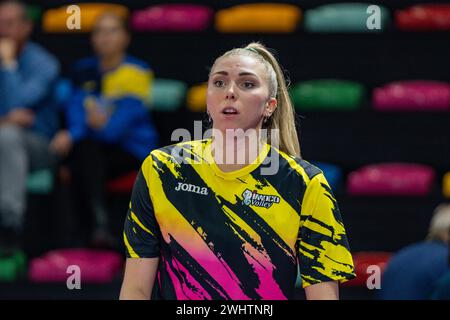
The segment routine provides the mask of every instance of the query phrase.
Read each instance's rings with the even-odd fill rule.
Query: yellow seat
[[[207,83],[203,83],[198,85],[193,86],[188,90],[187,95],[187,106],[190,111],[195,112],[205,112],[206,110],[206,99],[207,87]]]
[[[444,197],[449,198],[450,198],[450,171],[446,173],[443,178],[443,193]]]
[[[74,11],[66,11],[70,5],[66,5],[58,8],[48,10],[44,13],[42,21],[42,27],[44,32],[53,33],[80,32],[84,33],[87,32],[91,32],[98,16],[106,12],[112,12],[123,18],[127,18],[129,13],[128,8],[122,5],[105,3],[84,3],[80,4],[76,4],[80,9],[80,29],[69,29],[67,24],[69,18],[73,16]]]
[[[237,32],[253,32],[276,33],[287,33],[295,31],[296,28],[301,19],[302,15],[301,9],[296,6],[288,4],[264,3],[257,3],[253,4],[248,4],[238,5],[227,9],[219,10],[216,15],[215,23],[216,29],[220,32],[228,33]]]

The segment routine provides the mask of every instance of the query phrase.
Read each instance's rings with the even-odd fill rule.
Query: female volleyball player
[[[144,162],[135,184],[124,228],[124,239],[127,257],[126,269],[120,299],[206,299],[293,299],[298,265],[307,299],[338,299],[338,283],[354,277],[353,263],[340,213],[336,201],[322,172],[301,158],[293,108],[282,71],[274,56],[260,43],[251,43],[247,47],[234,49],[225,53],[216,60],[210,72],[207,95],[207,110],[212,122],[212,136],[208,139],[184,142],[154,150]],[[246,132],[256,132],[256,139],[248,139]]]

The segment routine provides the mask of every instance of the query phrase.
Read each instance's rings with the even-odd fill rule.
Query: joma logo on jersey
[[[280,202],[280,198],[279,196],[269,195],[259,194],[255,189],[252,193],[252,191],[248,189],[246,189],[243,193],[242,195],[244,199],[243,199],[242,203],[245,205],[249,206],[249,205],[267,208],[267,209],[271,207],[273,203],[278,203]]]
[[[206,187],[203,187],[201,188],[198,186],[190,184],[178,182],[178,186],[175,187],[175,191],[184,191],[191,192],[204,195],[208,195],[208,191]]]

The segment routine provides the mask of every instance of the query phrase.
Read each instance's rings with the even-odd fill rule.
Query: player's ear
[[[266,117],[270,117],[273,113],[277,107],[277,99],[272,97],[273,98],[269,98],[266,104],[266,109],[264,113]]]

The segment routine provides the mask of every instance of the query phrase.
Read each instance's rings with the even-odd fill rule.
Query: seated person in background
[[[448,251],[450,220],[450,205],[446,204],[442,204],[436,208],[430,224],[429,233],[426,241],[411,245],[401,250],[392,257],[383,273],[380,294],[381,298],[387,300],[422,300],[431,298],[434,289],[438,281],[448,269],[447,258],[448,260]]]
[[[20,235],[23,230],[24,216],[26,209],[26,183],[29,172],[35,169],[49,168],[56,163],[56,156],[49,151],[49,142],[58,128],[58,117],[57,106],[53,99],[53,85],[57,79],[59,72],[59,64],[56,58],[39,45],[28,40],[32,32],[33,25],[27,14],[26,6],[22,3],[17,1],[2,1],[0,5],[0,229],[0,239],[3,247],[15,247],[20,246]]]
[[[75,192],[93,219],[93,228],[89,228],[91,245],[114,248],[114,238],[111,234],[111,228],[106,201],[105,184],[107,180],[140,168],[140,164],[143,160],[156,145],[157,134],[152,124],[147,106],[153,74],[148,65],[126,53],[130,40],[127,24],[122,18],[112,13],[105,13],[98,18],[91,36],[92,45],[96,55],[79,61],[75,66],[72,78],[76,91],[66,108],[67,130],[60,131],[51,142],[51,149],[61,155],[70,154]]]
[[[450,227],[448,230],[448,237],[449,241],[448,246],[449,246],[448,259],[448,270],[441,278],[438,282],[434,290],[432,297],[432,299],[437,300],[450,300]]]

